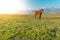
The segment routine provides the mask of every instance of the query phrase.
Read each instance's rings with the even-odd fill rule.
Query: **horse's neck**
[[[38,12],[43,12],[41,10]]]

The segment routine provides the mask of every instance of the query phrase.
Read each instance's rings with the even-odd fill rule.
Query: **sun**
[[[7,14],[11,13],[15,13],[19,10],[21,10],[28,7],[25,6],[27,6],[24,0],[0,0],[0,14],[2,14],[9,13]]]

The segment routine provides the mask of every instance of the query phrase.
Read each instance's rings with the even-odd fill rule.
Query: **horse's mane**
[[[45,9],[39,9],[41,10],[37,10],[34,12],[41,12]]]

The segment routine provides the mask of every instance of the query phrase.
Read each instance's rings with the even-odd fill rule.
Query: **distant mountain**
[[[44,13],[48,13],[46,14],[50,13],[54,13],[55,14],[60,13],[60,8],[46,8],[44,12]]]
[[[44,11],[45,14],[50,14],[48,13],[53,14],[54,12],[54,14],[58,13],[56,14],[60,13],[60,8],[45,8]],[[21,13],[25,14],[23,13],[28,14],[32,14],[37,10],[33,9],[35,10],[31,9],[30,11],[29,9],[27,10],[19,11],[19,13]]]

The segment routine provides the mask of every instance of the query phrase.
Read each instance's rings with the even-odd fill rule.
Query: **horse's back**
[[[39,11],[35,11],[35,15],[38,15],[39,13]]]

